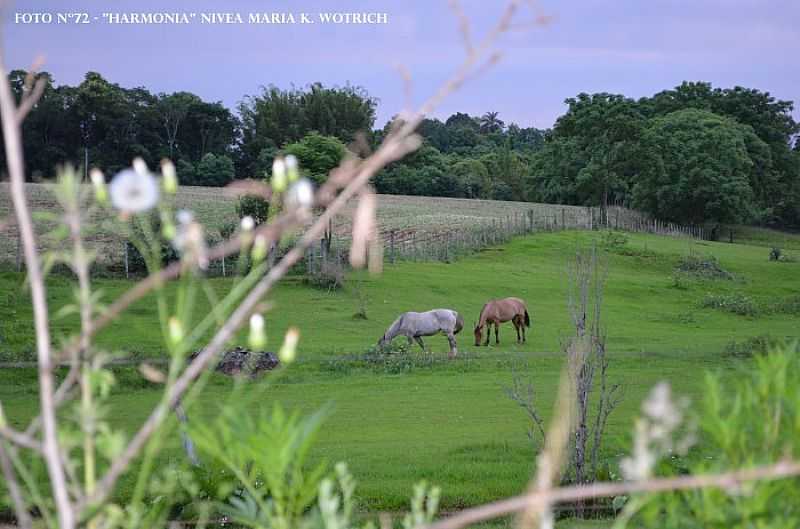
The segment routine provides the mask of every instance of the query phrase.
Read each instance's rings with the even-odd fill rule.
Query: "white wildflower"
[[[266,257],[267,253],[267,241],[266,237],[263,234],[257,235],[253,244],[251,256],[254,263],[259,263]]]
[[[287,331],[284,341],[278,353],[279,358],[282,363],[287,364],[293,362],[296,357],[296,349],[299,339],[299,330],[295,327],[290,327]]]
[[[169,318],[168,323],[169,338],[171,343],[175,345],[179,344],[183,339],[184,336],[183,329],[181,322],[179,319],[173,316]]]
[[[266,343],[266,337],[264,319],[262,315],[256,313],[251,316],[250,323],[249,344],[252,350],[254,351],[263,349]]]
[[[272,170],[271,185],[274,192],[281,193],[286,189],[287,183],[286,164],[283,158],[279,157],[276,157],[273,162]]]
[[[126,169],[115,175],[109,187],[112,205],[117,209],[126,213],[141,213],[154,207],[158,203],[159,193],[158,187],[155,177],[150,173],[142,160],[138,157],[134,162],[135,169]]]
[[[298,160],[295,155],[290,154],[285,157],[285,163],[287,171],[288,179],[290,183],[296,181],[299,177],[299,165]]]
[[[178,225],[177,232],[173,240],[173,245],[182,255],[185,260],[195,263],[202,269],[206,269],[208,265],[207,248],[202,227],[199,223],[194,221],[194,216],[189,210],[180,210],[177,214]]]
[[[254,219],[250,216],[246,216],[241,219],[241,227],[242,231],[246,232],[250,232],[254,229],[255,225]]]
[[[94,189],[96,201],[101,204],[105,204],[108,200],[108,191],[103,173],[98,168],[93,168],[90,173],[90,178]]]
[[[625,478],[629,480],[642,480],[650,477],[659,459],[675,451],[684,455],[694,441],[691,423],[684,430],[684,435],[678,439],[678,432],[683,422],[684,412],[688,405],[688,400],[673,401],[669,385],[663,381],[654,387],[642,406],[643,416],[636,421],[634,443],[632,454],[621,461],[620,468]]]
[[[314,190],[312,182],[306,178],[302,178],[290,186],[285,201],[286,206],[291,209],[306,209],[312,207],[314,200]]]
[[[165,192],[169,194],[176,194],[178,187],[178,183],[176,171],[174,164],[169,159],[164,159],[161,164],[163,181],[163,187]]]
[[[194,221],[194,216],[191,211],[182,209],[177,212],[176,217],[179,223],[185,225],[187,225]]]

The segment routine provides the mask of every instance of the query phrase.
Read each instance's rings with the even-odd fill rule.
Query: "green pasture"
[[[310,412],[329,402],[334,406],[316,446],[316,457],[347,462],[359,482],[358,495],[365,511],[405,509],[413,482],[424,478],[443,487],[443,510],[457,509],[521,492],[531,474],[535,452],[525,434],[526,416],[502,391],[511,381],[511,366],[523,366],[532,378],[541,411],[549,419],[562,362],[559,341],[570,334],[566,268],[575,248],[601,238],[597,233],[575,231],[527,236],[452,263],[402,263],[388,266],[380,276],[353,275],[344,291],[330,292],[309,288],[298,278],[290,278],[268,297],[273,306],[267,317],[271,349],[277,348],[288,325],[296,325],[302,330],[298,363],[257,382],[248,382],[247,390],[235,400],[248,411],[276,403]],[[612,381],[622,383],[625,398],[610,420],[604,454],[612,473],[627,448],[633,420],[645,395],[656,381],[669,380],[677,393],[687,395],[696,403],[702,400],[704,372],[733,369],[748,361],[722,354],[728,342],[763,335],[781,339],[797,338],[799,315],[788,310],[766,310],[800,297],[800,263],[770,262],[765,247],[631,234],[627,246],[609,252],[604,307]],[[462,313],[468,326],[458,337],[460,358],[446,362],[447,339],[439,336],[426,339],[436,362],[414,352],[415,361],[397,369],[354,362],[352,357],[370,348],[400,311],[450,307]],[[30,358],[32,347],[31,312],[20,274],[3,273],[0,282],[0,346],[5,360]],[[470,327],[486,299],[513,295],[527,299],[533,322],[527,345],[516,345],[512,325],[502,327],[500,346],[474,347]],[[101,333],[97,342],[101,348],[149,357],[162,355],[153,298],[138,302],[122,319]],[[119,384],[111,399],[110,420],[131,433],[159,398],[157,389],[141,381],[133,368],[118,369]],[[20,426],[37,411],[35,372],[29,369],[0,370],[0,399],[12,425]],[[674,281],[673,272],[682,255],[714,256],[734,279]],[[189,411],[190,417],[213,418],[235,384],[216,374]],[[745,296],[766,309],[751,317],[700,306],[708,294]],[[65,277],[49,279],[50,308],[53,313],[72,300],[72,283]],[[131,286],[123,280],[96,280],[107,301]],[[52,322],[56,341],[76,330],[74,315]],[[178,436],[171,432],[163,460],[183,458]],[[367,320],[352,318],[358,306],[357,281],[366,297]],[[229,287],[231,279],[209,281],[219,295]],[[208,313],[209,301],[197,302],[197,317]],[[130,490],[127,482],[119,494]]]

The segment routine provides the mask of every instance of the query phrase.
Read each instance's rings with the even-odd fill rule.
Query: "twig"
[[[609,497],[637,493],[652,493],[709,488],[734,489],[748,482],[763,480],[776,480],[800,475],[800,461],[785,460],[774,464],[716,474],[706,474],[655,479],[642,482],[603,482],[585,485],[578,485],[553,489],[544,493],[535,492],[485,504],[474,508],[464,510],[453,516],[427,526],[421,529],[458,529],[480,522],[522,511],[533,501],[544,501],[550,503],[561,503],[603,497]]]
[[[53,398],[54,388],[47,305],[43,278],[36,246],[36,241],[30,213],[26,199],[22,144],[17,111],[7,78],[5,63],[0,52],[0,114],[8,168],[11,195],[21,236],[34,313],[34,321],[39,369],[39,381],[41,413],[43,424],[43,442],[44,456],[50,480],[61,529],[72,529],[75,525],[75,519],[68,495],[65,476],[59,452],[57,425]]]
[[[7,452],[7,448],[3,442],[0,442],[0,469],[5,480],[9,495],[13,503],[17,524],[20,529],[28,529],[32,527],[32,519],[25,504],[20,487],[15,474],[12,462]]]
[[[9,441],[19,446],[43,453],[43,448],[41,444],[30,436],[24,433],[5,426],[0,426],[0,437],[4,437]]]
[[[95,493],[77,504],[80,511],[90,506],[97,506],[106,500],[118,479],[164,420],[170,407],[174,406],[212,359],[221,351],[225,344],[246,320],[263,297],[290,268],[303,257],[305,249],[319,238],[337,212],[368,183],[372,175],[393,161],[401,158],[419,147],[421,141],[414,133],[418,124],[442,99],[461,86],[465,78],[482,56],[493,44],[498,35],[505,31],[520,1],[512,1],[493,30],[488,34],[474,54],[468,56],[452,77],[413,115],[385,139],[376,152],[359,164],[346,161],[339,170],[332,173],[329,183],[347,183],[341,193],[334,199],[295,245],[250,292],[204,349],[169,388],[165,404],[155,409],[132,439],[120,456],[113,461],[105,476],[99,481]],[[327,191],[324,187],[319,194],[325,196]]]

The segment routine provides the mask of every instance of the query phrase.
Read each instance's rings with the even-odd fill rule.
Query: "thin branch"
[[[449,6],[454,13],[458,21],[459,30],[461,34],[464,43],[466,54],[470,55],[474,53],[474,48],[472,43],[469,20],[465,14],[458,0],[449,0]]]
[[[0,442],[0,469],[5,480],[9,495],[13,503],[17,524],[20,529],[28,529],[32,527],[32,519],[26,507],[20,486],[15,474],[12,462],[7,452],[12,448],[7,448],[3,442]]]
[[[585,485],[578,485],[553,489],[544,493],[535,492],[505,499],[464,510],[453,516],[427,526],[421,529],[459,529],[477,523],[525,510],[531,502],[542,501],[552,504],[638,493],[654,493],[708,488],[735,489],[748,482],[776,480],[800,475],[800,462],[789,459],[774,464],[716,474],[706,474],[656,479],[640,482],[603,482]]]
[[[374,174],[391,162],[401,158],[419,147],[420,139],[413,133],[425,114],[433,110],[442,99],[460,87],[466,77],[502,32],[506,30],[520,1],[512,1],[495,27],[482,42],[475,54],[468,56],[452,77],[413,115],[385,139],[376,152],[359,164],[347,160],[339,170],[332,173],[328,184],[347,183],[342,192],[334,199],[295,245],[250,292],[205,348],[187,368],[169,389],[165,404],[157,407],[151,414],[120,456],[115,459],[105,475],[100,481],[94,494],[78,504],[79,510],[103,503],[112,491],[115,483],[162,423],[166,415],[215,356],[220,353],[225,344],[247,319],[263,297],[290,268],[303,257],[305,249],[315,242],[324,232],[329,222],[369,181]],[[326,196],[331,190],[323,188],[319,191],[319,196]]]
[[[24,433],[5,426],[0,426],[0,436],[17,445],[26,448],[42,453],[43,453],[43,448],[41,444],[30,436]]]
[[[7,78],[5,63],[0,52],[0,114],[7,161],[11,195],[21,236],[34,313],[34,322],[39,370],[39,385],[41,413],[43,421],[43,441],[44,455],[60,523],[62,529],[72,529],[75,525],[75,519],[68,495],[65,476],[60,457],[58,439],[57,424],[53,399],[54,388],[47,304],[43,278],[36,246],[36,241],[32,221],[25,194],[25,181],[21,134],[13,97]]]
[[[396,138],[384,144],[369,158],[362,163],[351,181],[294,246],[250,292],[203,350],[168,390],[166,405],[159,406],[151,414],[120,456],[114,460],[104,477],[99,481],[95,494],[77,506],[82,509],[88,506],[95,506],[103,502],[112,491],[115,483],[163,421],[167,414],[168,409],[172,408],[189,388],[194,379],[198,377],[214,357],[221,352],[226,343],[249,317],[261,300],[292,266],[302,258],[306,249],[318,239],[324,231],[329,221],[369,180],[372,175],[387,164],[402,157],[419,146],[419,139],[413,137]]]

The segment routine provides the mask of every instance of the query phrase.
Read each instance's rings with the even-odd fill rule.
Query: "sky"
[[[124,87],[143,86],[154,92],[190,91],[209,101],[220,101],[231,108],[269,83],[285,88],[319,81],[326,85],[358,84],[379,100],[376,128],[410,104],[419,105],[446,79],[464,58],[465,50],[457,20],[447,0],[175,0],[167,1],[19,0],[5,5],[2,35],[8,68],[28,68],[39,54],[45,57],[44,69],[52,74],[58,84],[78,85],[87,71],[95,71]],[[532,8],[527,2],[516,18],[518,26],[499,41],[500,62],[476,75],[432,114],[443,119],[457,111],[478,115],[495,110],[505,122],[547,129],[565,109],[564,99],[582,92],[609,92],[639,98],[673,87],[685,80],[707,81],[718,87],[744,86],[767,91],[778,98],[800,102],[800,3],[796,0],[541,0]],[[306,13],[316,24],[199,24],[200,13],[239,13],[246,22],[249,13],[291,13],[299,20],[300,13]],[[506,2],[499,0],[460,0],[474,41],[478,41],[500,16]],[[197,13],[189,25],[111,25],[102,13]],[[386,13],[387,24],[319,24],[319,13]],[[57,13],[87,12],[90,24],[56,24]],[[55,21],[25,24],[16,19],[21,13],[51,13]],[[545,28],[529,24],[540,14],[551,18]],[[800,109],[795,109],[794,118],[800,121]]]

